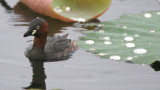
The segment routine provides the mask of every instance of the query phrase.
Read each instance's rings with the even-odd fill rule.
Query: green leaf
[[[77,41],[78,46],[81,48],[88,51],[93,51],[97,55],[101,57],[102,58],[115,60],[120,61],[128,61],[140,64],[150,64],[156,61],[160,61],[160,12],[148,12],[146,13],[135,15],[124,15],[119,18],[121,19],[104,22],[103,22],[99,25],[103,25],[101,30],[97,31],[93,30],[88,31],[84,31],[84,33],[89,34],[85,37],[82,37],[81,40]]]
[[[94,19],[101,15],[102,14],[108,9],[111,3],[111,0],[53,0],[52,5],[53,8],[55,12],[56,12],[62,16],[64,16],[64,17],[78,21],[82,21],[83,22],[89,19]]]
[[[63,89],[51,89],[54,90],[65,90]]]

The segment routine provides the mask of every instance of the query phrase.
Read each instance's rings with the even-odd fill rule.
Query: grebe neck
[[[46,42],[48,31],[48,25],[46,21],[41,27],[38,33],[38,36],[35,36],[34,39],[33,47],[37,47],[42,49],[43,51],[46,43]]]

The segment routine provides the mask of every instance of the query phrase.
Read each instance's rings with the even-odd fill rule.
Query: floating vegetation
[[[84,37],[83,36],[81,40],[77,41],[78,46],[81,48],[88,51],[93,51],[97,55],[101,57],[102,58],[120,61],[128,61],[136,63],[143,65],[151,64],[156,61],[160,61],[160,32],[160,11],[156,12],[149,12],[141,14],[133,15],[124,15],[119,18],[121,19],[105,22],[100,23],[102,24],[97,24],[97,26],[102,26],[102,30],[94,30],[84,31],[84,33],[88,34],[88,35]]]

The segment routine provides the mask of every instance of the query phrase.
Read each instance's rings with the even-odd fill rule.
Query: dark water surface
[[[48,62],[44,63],[40,62],[30,62],[24,55],[25,49],[33,42],[26,42],[33,39],[33,37],[23,38],[23,34],[27,31],[29,21],[38,16],[43,18],[47,20],[49,24],[49,36],[58,35],[64,35],[65,33],[69,33],[69,38],[73,40],[78,40],[79,37],[83,35],[80,31],[86,29],[80,28],[81,24],[77,23],[65,23],[58,20],[52,19],[35,13],[26,7],[17,0],[6,0],[7,4],[2,0],[1,0],[0,11],[0,73],[0,90],[23,90],[23,88],[36,88],[34,87],[42,88],[53,89],[76,90],[160,90],[160,73],[153,70],[150,66],[126,63],[124,62],[118,62],[110,60],[101,59],[88,52],[86,52],[80,49],[76,52],[73,55],[69,60],[56,62]],[[112,5],[108,12],[107,12],[99,18],[100,21],[104,21],[118,18],[121,15],[125,13],[140,13],[144,11],[156,10],[160,10],[160,4],[155,0],[113,0]]]

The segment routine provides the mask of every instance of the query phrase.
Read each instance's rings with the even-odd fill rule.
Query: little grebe
[[[67,39],[67,34],[63,36],[59,36],[48,39],[47,40],[48,27],[48,23],[43,19],[38,17],[34,19],[30,22],[29,29],[24,35],[24,37],[30,36],[34,36],[34,42],[32,47],[28,49],[27,50],[25,54],[26,54],[26,58],[27,57],[31,60],[41,60],[45,61],[56,60],[61,60],[69,58],[70,55],[71,57],[71,53],[72,53],[76,50],[77,50],[78,47],[77,46],[74,42],[69,39]]]

